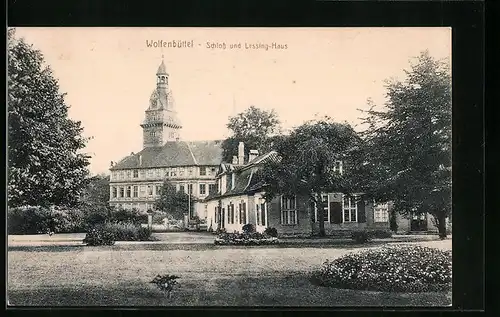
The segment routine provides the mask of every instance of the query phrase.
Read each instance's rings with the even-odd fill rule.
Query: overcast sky
[[[156,82],[155,73],[164,56],[179,117],[183,125],[181,136],[184,140],[224,139],[228,134],[225,125],[229,116],[242,111],[251,105],[266,109],[275,109],[287,129],[319,115],[328,115],[338,121],[346,121],[356,125],[359,121],[359,108],[366,108],[366,98],[371,98],[378,104],[382,104],[385,96],[384,80],[392,77],[403,78],[403,69],[408,69],[410,60],[426,48],[434,58],[451,58],[451,28],[441,28],[204,28],[17,28],[16,34],[41,51],[59,81],[61,91],[67,93],[66,101],[71,107],[69,113],[71,118],[82,121],[86,136],[93,136],[86,149],[92,156],[91,172],[96,173],[108,172],[110,161],[118,161],[125,156],[142,149],[142,130],[140,125]],[[172,48],[148,47],[146,41],[192,41],[194,47]],[[245,48],[250,44],[276,44],[282,49]],[[226,44],[226,49],[207,49],[207,42]],[[242,48],[230,49],[228,45],[240,43]]]

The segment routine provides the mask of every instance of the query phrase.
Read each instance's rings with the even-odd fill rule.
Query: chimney
[[[139,158],[139,166],[142,166],[142,155],[139,155],[138,160]]]
[[[129,155],[133,156],[134,154],[134,152],[130,152],[132,153]]]
[[[248,161],[250,162],[255,159],[255,158],[259,156],[259,154],[258,150],[250,150],[249,159]]]
[[[237,165],[238,163],[238,157],[237,156],[233,156],[232,163],[233,165]]]
[[[244,163],[244,144],[243,142],[239,142],[238,149],[238,163],[239,165],[243,165]]]

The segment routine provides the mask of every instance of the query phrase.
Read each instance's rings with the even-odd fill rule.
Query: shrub
[[[8,208],[7,215],[8,234],[32,234],[45,233],[50,230],[50,231],[63,233],[78,232],[84,232],[84,219],[83,214],[81,211],[74,209],[63,209],[56,207],[48,208],[37,206],[22,206],[24,207]]]
[[[114,245],[116,240],[112,232],[106,229],[104,224],[99,224],[90,229],[87,233],[83,241],[86,245],[91,246]]]
[[[274,244],[278,242],[278,238],[269,236],[268,235],[256,232],[251,233],[220,233],[214,241],[214,244],[219,245],[261,245]]]
[[[219,235],[223,233],[226,233],[226,229],[224,228],[218,228],[215,230],[215,234]]]
[[[118,208],[120,209],[116,209],[112,210],[110,215],[109,220],[113,222],[128,222],[136,224],[147,223],[148,219],[148,215],[144,213],[140,213],[137,209],[128,209]]]
[[[109,245],[110,241],[133,241],[153,241],[151,229],[129,222],[105,222],[107,223],[97,225],[89,230],[83,242],[89,245]]]
[[[242,230],[243,232],[248,233],[252,233],[256,231],[256,229],[254,225],[249,223],[250,224],[247,224],[243,225]]]
[[[368,242],[370,239],[371,241],[371,237],[367,231],[353,231],[351,234],[351,239],[355,241],[356,243],[361,244]]]
[[[264,234],[265,234],[272,237],[278,237],[278,233],[276,228],[269,228],[269,227],[265,229]]]
[[[392,232],[389,230],[377,229],[369,232],[369,235],[373,238],[382,239],[391,238],[392,236]]]
[[[396,292],[420,292],[449,290],[451,286],[452,270],[452,263],[451,252],[420,246],[396,246],[370,250],[346,255],[332,261],[326,261],[320,270],[312,276],[320,285],[341,288]]]

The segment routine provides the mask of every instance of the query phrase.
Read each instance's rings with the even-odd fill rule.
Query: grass
[[[10,305],[25,306],[79,306],[100,305],[123,306],[341,306],[445,306],[451,304],[451,295],[447,293],[402,294],[333,289],[314,285],[310,280],[310,272],[321,266],[324,260],[336,258],[350,251],[344,248],[278,247],[239,248],[189,244],[179,245],[164,249],[167,244],[120,245],[109,247],[57,246],[10,246],[8,254],[8,297]],[[180,276],[178,289],[174,291],[172,299],[168,299],[148,282],[157,274],[175,274]]]

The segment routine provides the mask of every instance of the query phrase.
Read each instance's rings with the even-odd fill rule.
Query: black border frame
[[[395,1],[388,2],[374,1],[305,1],[301,4],[281,1],[208,1],[198,0],[141,2],[136,5],[132,2],[90,1],[44,1],[8,0],[7,5],[8,27],[23,26],[158,26],[253,27],[261,26],[274,27],[425,27],[452,26],[453,125],[453,227],[455,234],[453,238],[453,307],[425,309],[420,307],[390,308],[408,314],[410,310],[443,312],[454,310],[483,310],[485,306],[484,239],[485,219],[484,174],[485,170],[484,151],[485,138],[484,129],[484,27],[485,3],[481,1]],[[193,307],[191,311],[212,314],[218,311],[236,311],[240,314],[247,310],[278,313],[277,310],[314,312],[383,310],[381,307],[337,308],[263,308],[243,307],[236,308],[216,307]],[[45,308],[22,310],[18,307],[8,307],[8,314],[33,312],[40,316]],[[78,314],[76,308],[66,311],[59,308],[47,312],[53,315],[60,313]],[[105,310],[112,309],[121,315],[127,313],[127,307],[101,307]],[[160,308],[172,315],[173,309],[187,312],[186,308],[177,307],[171,308]],[[146,313],[162,313],[160,309],[148,307]],[[84,307],[86,313],[96,313],[96,309]],[[134,313],[140,313],[135,306]]]

